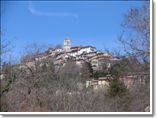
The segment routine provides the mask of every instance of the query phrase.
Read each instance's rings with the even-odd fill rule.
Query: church
[[[64,48],[63,48],[65,52],[67,52],[68,55],[75,57],[80,55],[83,54],[94,52],[96,51],[96,48],[93,46],[77,46],[71,47],[71,40],[69,38],[65,38],[64,43]]]

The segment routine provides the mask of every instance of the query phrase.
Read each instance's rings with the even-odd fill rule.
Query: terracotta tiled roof
[[[74,46],[69,49],[72,49],[81,48],[83,46]]]

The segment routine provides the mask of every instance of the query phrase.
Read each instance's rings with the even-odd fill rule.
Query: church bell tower
[[[65,38],[64,43],[64,51],[70,51],[71,46],[71,42],[69,38]]]

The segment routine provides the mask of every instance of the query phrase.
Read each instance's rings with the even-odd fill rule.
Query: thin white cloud
[[[39,16],[46,16],[59,17],[73,17],[77,18],[78,16],[78,14],[74,13],[66,13],[52,12],[44,12],[37,10],[32,2],[29,2],[29,4],[28,8],[32,15]]]

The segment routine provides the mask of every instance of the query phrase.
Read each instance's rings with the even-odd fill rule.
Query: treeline
[[[36,61],[35,68],[28,67],[23,69],[21,68],[14,68],[8,65],[5,70],[7,71],[7,75],[5,79],[1,80],[1,111],[47,111],[69,111],[73,112],[78,111],[103,111],[101,112],[108,111],[113,111],[111,112],[118,111],[143,111],[149,104],[149,82],[145,85],[140,85],[133,90],[129,90],[126,86],[123,81],[120,80],[120,76],[125,73],[128,67],[134,65],[127,63],[124,67],[124,60],[120,60],[122,61],[114,65],[109,69],[109,73],[112,75],[113,79],[111,80],[109,88],[106,91],[106,88],[98,90],[94,90],[91,88],[86,88],[85,83],[87,79],[92,78],[93,75],[90,68],[89,63],[85,63],[82,68],[78,67],[74,62],[69,62],[62,68],[55,72],[55,67],[52,61],[47,62],[41,67]]]

